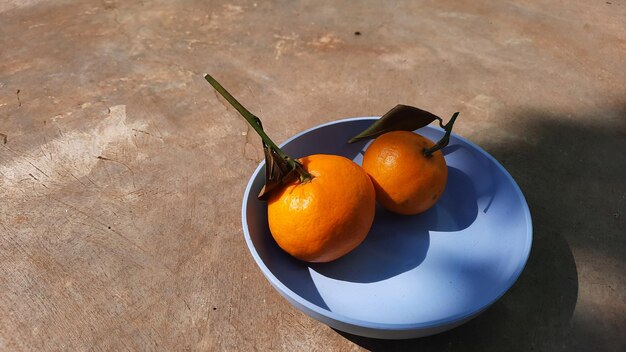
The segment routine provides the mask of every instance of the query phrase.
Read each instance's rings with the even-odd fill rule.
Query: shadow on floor
[[[501,162],[518,182],[526,197],[533,217],[534,239],[530,257],[525,270],[511,290],[483,314],[464,325],[450,331],[424,338],[409,340],[377,340],[338,332],[342,336],[367,349],[374,351],[489,351],[603,350],[613,349],[623,337],[616,331],[601,331],[587,322],[571,322],[577,302],[579,288],[577,267],[570,246],[588,249],[623,262],[626,246],[620,230],[624,219],[619,217],[619,201],[624,189],[621,182],[626,172],[624,153],[626,149],[625,127],[623,118],[626,114],[626,105],[576,117],[575,121],[587,121],[583,124],[572,124],[572,117],[558,116],[539,111],[527,111],[517,114],[510,124],[502,126],[509,134],[524,133],[513,137],[514,143],[480,143],[483,148]],[[606,126],[598,126],[597,121],[608,121]]]

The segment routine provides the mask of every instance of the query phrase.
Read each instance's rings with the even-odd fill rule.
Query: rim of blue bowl
[[[502,166],[498,160],[474,143],[452,132],[451,137],[466,143],[490,159],[510,181],[523,204],[523,211],[527,221],[527,238],[524,250],[524,260],[520,262],[514,273],[509,279],[503,290],[497,294],[493,300],[467,313],[462,313],[441,319],[423,322],[406,324],[378,323],[356,319],[327,310],[316,305],[303,298],[291,290],[275,277],[259,256],[251,240],[246,218],[247,208],[247,203],[254,180],[265,164],[264,160],[257,166],[248,183],[244,195],[242,205],[242,223],[245,240],[252,256],[264,275],[277,290],[284,296],[311,313],[341,323],[377,330],[409,330],[434,328],[455,323],[473,317],[488,308],[505,294],[517,280],[525,267],[529,257],[532,243],[532,217],[526,200],[519,186],[507,170]],[[321,124],[305,130],[291,137],[279,145],[281,147],[310,132],[324,127],[353,121],[374,120],[381,118],[373,116],[371,117],[355,117],[341,119]],[[423,128],[436,129],[433,127],[427,126]]]

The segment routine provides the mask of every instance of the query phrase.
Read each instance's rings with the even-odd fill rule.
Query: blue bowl
[[[257,196],[264,183],[264,162],[256,169],[247,186],[242,204],[242,219],[245,238],[253,258],[273,287],[293,305],[308,315],[336,329],[362,336],[386,339],[413,338],[435,334],[458,326],[478,315],[503,295],[514,283],[522,271],[529,255],[532,239],[531,216],[523,194],[511,176],[495,159],[473,143],[453,134],[444,154],[449,170],[448,182],[444,193],[435,206],[426,212],[415,216],[396,215],[377,206],[374,223],[365,241],[349,254],[333,262],[320,264],[306,263],[293,258],[280,249],[273,239],[268,228],[266,203],[258,200]],[[346,141],[370,125],[377,117],[365,117],[340,120],[315,127],[292,137],[281,146],[290,156],[299,157],[314,154],[334,154],[344,156],[360,164],[367,144],[363,142],[350,145]],[[435,142],[444,134],[441,129],[428,126],[416,131]]]

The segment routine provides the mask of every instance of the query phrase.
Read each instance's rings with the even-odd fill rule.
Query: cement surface
[[[626,183],[626,3],[622,1],[409,1],[393,2],[273,1],[10,1],[0,3],[0,158],[0,350],[94,350],[353,351],[360,350],[485,351],[626,351]],[[445,117],[462,112],[454,130],[496,156],[517,180],[527,198],[534,220],[534,242],[528,265],[513,288],[483,315],[452,331],[419,340],[380,341],[341,334],[295,310],[271,288],[247,252],[240,223],[241,198],[249,177],[263,156],[259,141],[240,116],[212,91],[201,75],[209,71],[263,121],[266,130],[278,143],[311,126],[346,117],[380,115],[398,103],[414,105]]]

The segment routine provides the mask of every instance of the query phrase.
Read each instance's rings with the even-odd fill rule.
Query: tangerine
[[[386,209],[396,213],[408,215],[417,214],[425,211],[432,207],[443,193],[447,179],[447,166],[441,150],[436,151],[430,157],[425,156],[424,151],[434,146],[433,142],[427,138],[415,133],[407,131],[393,131],[381,135],[374,140],[365,152],[363,162],[363,168],[372,179],[376,193],[377,201]]]
[[[314,177],[308,182],[295,181],[271,193],[268,202],[268,221],[271,234],[279,246],[289,254],[301,260],[311,262],[329,262],[346,254],[355,248],[365,239],[374,220],[376,194],[371,180],[362,168],[351,160],[341,156],[334,155],[316,154],[299,159],[304,169]]]

